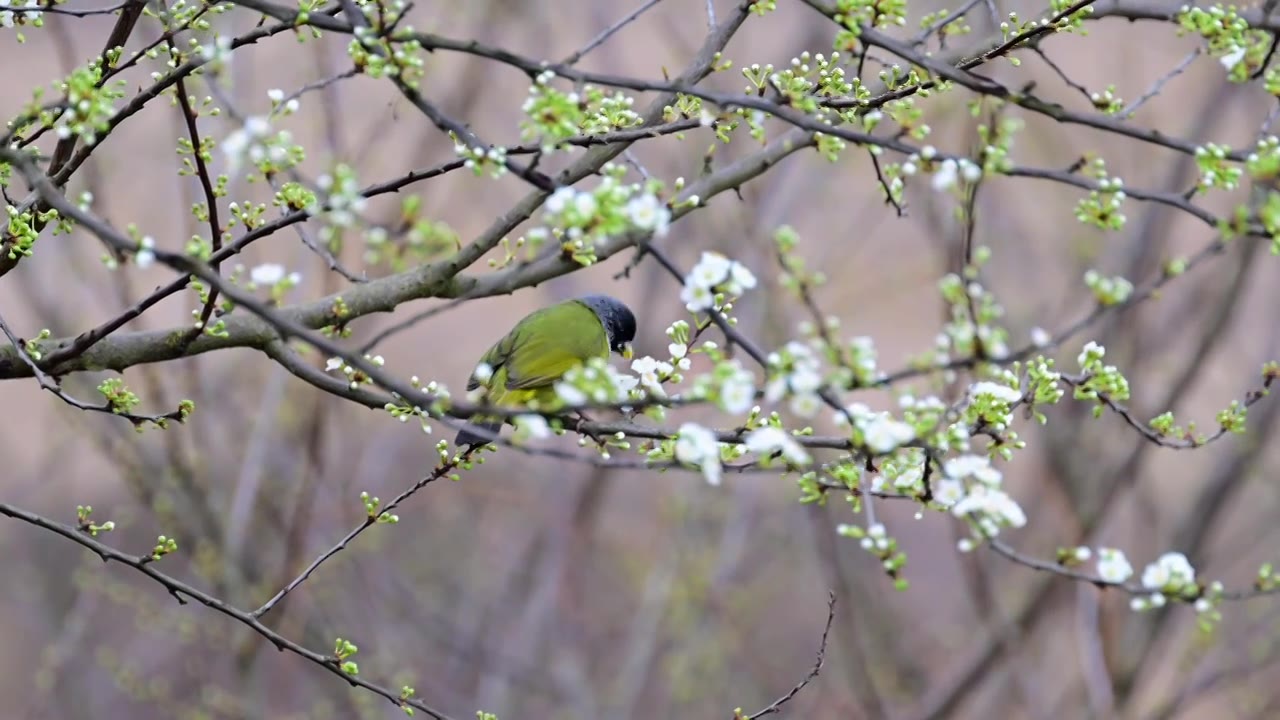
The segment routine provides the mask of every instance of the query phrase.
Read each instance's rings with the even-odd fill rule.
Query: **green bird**
[[[628,359],[632,357],[631,343],[636,335],[636,319],[630,307],[609,295],[592,294],[558,303],[533,312],[521,319],[508,334],[489,348],[480,360],[467,385],[468,392],[484,385],[487,389],[487,404],[500,407],[520,407],[535,399],[544,407],[556,399],[554,383],[570,370],[596,357],[607,358],[613,351]],[[468,421],[472,426],[496,433],[504,424],[500,418],[473,416]],[[457,446],[488,443],[489,439],[463,427],[454,439]]]

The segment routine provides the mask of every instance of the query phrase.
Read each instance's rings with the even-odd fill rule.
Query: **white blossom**
[[[200,47],[200,55],[205,61],[216,67],[224,63],[230,58],[231,50],[232,37],[224,35],[219,35],[215,39],[213,44]]]
[[[548,213],[555,214],[561,214],[577,193],[572,187],[566,186],[562,186],[553,193],[548,199],[544,205]]]
[[[668,233],[671,216],[670,212],[658,198],[650,192],[629,201],[626,207],[627,214],[633,224],[639,229],[652,231],[655,237],[664,237]]]
[[[220,149],[227,161],[229,170],[233,173],[238,170],[245,156],[249,157],[252,162],[258,162],[266,157],[267,152],[261,142],[270,132],[271,128],[269,120],[260,116],[253,116],[246,119],[245,125],[229,134],[220,144]]]
[[[572,385],[562,381],[555,384],[555,390],[559,399],[567,405],[572,406],[579,406],[587,403],[587,396],[583,391]]]
[[[714,303],[714,296],[717,288],[723,285],[723,289],[730,294],[739,295],[746,290],[755,287],[757,283],[755,276],[744,266],[719,253],[711,252],[703,252],[699,261],[685,278],[681,298],[690,312],[696,312],[710,308]]]
[[[750,410],[754,403],[755,395],[754,378],[751,373],[740,368],[737,372],[730,374],[721,384],[719,394],[721,408],[726,412],[732,414],[741,414]]]
[[[998,523],[1002,522],[1015,527],[1022,527],[1026,522],[1026,517],[1020,506],[1007,494],[996,488],[981,484],[977,484],[970,488],[966,496],[952,507],[952,513],[957,516],[963,516],[972,513],[986,517]]]
[[[939,166],[935,172],[931,180],[932,186],[936,191],[944,191],[955,185],[958,174],[958,169],[956,161],[952,159],[946,159]]]
[[[335,356],[330,358],[326,361],[325,370],[326,372],[330,372],[334,370],[340,369],[345,365],[344,360],[340,357]]]
[[[822,378],[816,370],[816,368],[805,366],[797,368],[788,379],[787,383],[791,390],[795,394],[815,394],[822,385]]]
[[[250,278],[253,283],[260,286],[273,286],[282,280],[286,277],[286,271],[283,265],[272,263],[265,263],[255,266],[250,272]]]
[[[737,262],[733,262],[730,267],[729,278],[727,289],[731,294],[738,295],[742,294],[745,290],[754,288],[757,284],[757,280],[752,272],[742,264]]]
[[[822,404],[818,395],[812,393],[794,394],[788,404],[789,411],[799,417],[806,418],[811,418],[815,416],[821,408]]]
[[[699,261],[690,272],[686,280],[686,284],[694,284],[710,288],[724,281],[730,272],[733,262],[722,254],[711,252],[703,252]]]
[[[901,472],[894,480],[894,487],[905,492],[919,487],[923,479],[923,465],[912,465]]]
[[[1142,584],[1145,588],[1161,591],[1165,590],[1176,591],[1195,583],[1195,571],[1183,553],[1170,552],[1162,555],[1157,561],[1146,566],[1141,577]]]
[[[901,445],[915,439],[915,430],[911,425],[894,419],[887,413],[881,413],[862,427],[866,445],[873,452],[879,454],[887,453]]]
[[[1133,575],[1133,568],[1122,551],[1113,548],[1099,547],[1098,552],[1097,568],[1099,576],[1105,581],[1115,583],[1123,583]]]
[[[699,467],[708,483],[712,485],[720,485],[722,473],[719,444],[713,432],[697,424],[686,422],[680,427],[675,445],[675,458],[681,462]]]
[[[1051,343],[1052,339],[1051,335],[1043,328],[1037,326],[1032,328],[1030,332],[1030,338],[1033,345],[1038,348],[1042,348],[1046,347]]]
[[[757,429],[748,434],[744,440],[744,444],[749,451],[761,456],[781,452],[783,458],[795,465],[808,465],[811,461],[811,457],[797,441],[785,430],[772,426],[766,426]]]
[[[1077,358],[1078,364],[1082,367],[1087,363],[1090,356],[1095,355],[1099,358],[1105,357],[1105,347],[1101,346],[1096,341],[1091,341],[1086,344]]]
[[[576,195],[574,199],[574,207],[577,214],[583,217],[590,217],[595,215],[597,208],[597,203],[593,194],[588,192],[581,192]]]
[[[836,411],[834,415],[834,423],[838,426],[846,426],[851,418],[854,424],[860,427],[875,417],[875,413],[872,412],[868,406],[860,402],[854,402],[845,406],[842,411]]]
[[[972,477],[985,484],[995,487],[1001,483],[1002,475],[999,470],[993,467],[987,457],[978,455],[966,454],[947,460],[943,467],[944,474],[948,477],[960,480]]]
[[[140,268],[146,268],[152,265],[156,258],[154,251],[155,243],[154,239],[150,236],[144,236],[139,243],[139,248],[136,252],[134,258],[135,265]]]
[[[607,371],[617,398],[621,399],[629,396],[630,392],[638,386],[639,382],[638,378],[618,372],[610,366]]]
[[[41,13],[37,11],[6,11],[0,12],[0,27],[14,27],[15,21],[33,21],[39,17]],[[13,2],[3,3],[12,7],[40,8],[40,0],[26,0],[20,6],[18,2]]]
[[[971,386],[970,391],[974,396],[983,395],[990,395],[1003,402],[1008,403],[1013,403],[1019,401],[1023,394],[1017,390],[1001,384],[988,381],[982,381],[976,383]]]
[[[513,423],[517,429],[517,433],[526,438],[531,439],[544,439],[551,436],[551,431],[546,419],[542,416],[537,414],[522,414],[514,418]]]
[[[633,360],[631,370],[639,375],[638,383],[651,393],[658,396],[666,396],[659,376],[669,376],[674,370],[671,364],[647,356]]]
[[[944,478],[934,482],[932,485],[933,500],[946,507],[951,507],[964,498],[965,494],[965,489],[963,485],[960,481],[949,478]]]
[[[708,286],[686,284],[681,291],[680,297],[681,301],[685,303],[686,309],[691,312],[697,312],[711,308],[714,304],[714,294]]]
[[[1223,67],[1229,72],[1233,70],[1235,66],[1243,60],[1246,54],[1246,48],[1237,46],[1228,53],[1222,56],[1219,60]]]

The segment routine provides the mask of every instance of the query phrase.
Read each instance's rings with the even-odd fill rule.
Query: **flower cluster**
[[[934,484],[934,501],[949,508],[954,516],[967,518],[977,536],[987,538],[996,536],[1002,526],[1023,527],[1027,519],[1021,507],[1006,493],[1001,489],[1002,473],[991,464],[989,459],[983,456],[968,454],[949,459],[943,465],[943,477]]]
[[[690,312],[698,312],[713,308],[719,309],[724,303],[726,295],[732,297],[740,296],[745,290],[753,288],[758,284],[753,273],[742,264],[716,252],[703,252],[699,261],[684,278],[684,285],[680,297]]]
[[[236,174],[246,159],[266,176],[294,167],[303,161],[305,154],[301,146],[293,144],[291,132],[283,129],[273,134],[269,118],[260,116],[247,117],[244,125],[227,136],[220,145],[230,174]]]
[[[302,278],[299,272],[288,272],[284,266],[276,263],[262,263],[249,270],[250,288],[267,288],[273,302],[279,303],[287,292],[301,283]]]
[[[1213,143],[1209,143],[1195,148],[1195,159],[1201,173],[1198,189],[1202,191],[1212,188],[1217,188],[1229,191],[1237,187],[1243,171],[1239,166],[1233,163],[1229,157],[1231,148]]]
[[[561,241],[563,250],[582,265],[594,263],[597,242],[634,230],[651,233],[656,237],[664,237],[669,230],[671,211],[657,195],[660,184],[625,184],[620,181],[626,168],[609,164],[603,168],[604,178],[598,186],[590,190],[582,190],[569,186],[562,186],[549,196],[543,208],[547,226],[530,230],[529,238],[539,244],[551,236]]]
[[[1227,70],[1229,78],[1235,82],[1245,82],[1265,61],[1270,40],[1267,33],[1251,28],[1236,6],[1225,6],[1219,3],[1211,7],[1205,8],[1184,5],[1179,9],[1176,18],[1182,28],[1196,33],[1206,40],[1210,54],[1218,57],[1221,64]]]
[[[798,416],[808,418],[816,414],[820,406],[818,394],[823,382],[818,358],[809,346],[793,341],[768,356],[769,380],[765,388],[765,400],[770,403],[776,403],[784,397],[790,397],[789,410]]]
[[[1075,216],[1079,222],[1105,230],[1117,231],[1122,229],[1127,221],[1127,216],[1121,211],[1127,196],[1123,188],[1123,178],[1103,176],[1097,180],[1097,189],[1091,190],[1087,196],[1079,201],[1075,209]]]
[[[906,449],[886,457],[879,464],[880,473],[870,478],[870,489],[875,492],[881,492],[890,487],[899,494],[918,496],[924,489],[924,453],[918,449]]]
[[[577,92],[562,92],[551,86],[550,82],[555,76],[554,72],[548,70],[539,74],[530,88],[529,95],[521,109],[526,118],[521,121],[522,140],[536,140],[542,144],[542,153],[553,153],[562,142],[577,135],[583,122],[583,112]]]
[[[835,415],[835,423],[841,427],[852,425],[854,442],[862,445],[875,454],[887,454],[916,438],[916,431],[913,425],[896,419],[890,413],[873,411],[864,404],[854,402]]]
[[[762,458],[777,454],[786,462],[795,466],[804,466],[809,464],[812,460],[807,451],[786,431],[779,427],[768,425],[752,431],[744,438],[744,445],[746,450],[753,453]]]
[[[317,180],[317,186],[326,196],[324,204],[315,203],[306,209],[311,215],[324,221],[325,225],[320,231],[320,237],[328,243],[342,230],[354,227],[366,205],[366,201],[353,170],[345,164],[339,164],[332,174],[323,174]]]
[[[680,462],[700,468],[707,482],[712,485],[719,485],[723,474],[721,455],[721,445],[713,432],[695,423],[687,422],[680,426],[674,448],[674,456]]]
[[[391,41],[377,26],[381,21],[375,17],[370,27],[355,27],[353,39],[348,43],[347,52],[353,63],[366,76],[377,79],[387,77],[398,78],[411,88],[416,88],[424,73],[425,62],[422,57],[422,45],[415,39],[401,37]],[[370,3],[366,10],[384,7],[381,3]],[[393,17],[388,17],[389,21],[395,22]]]
[[[634,359],[631,365],[631,370],[637,374],[640,387],[650,395],[658,397],[665,397],[666,393],[663,387],[663,383],[674,379],[675,371],[675,366],[670,363],[648,356]]]
[[[1012,386],[1018,383],[1017,377],[1011,371],[1005,370],[1002,374],[1004,382],[980,381],[970,386],[964,411],[964,419],[971,426],[983,426],[999,432],[1005,431],[1013,423],[1013,407],[1022,401],[1024,396],[1022,391]]]
[[[348,378],[348,387],[353,390],[357,389],[360,385],[370,382],[370,378],[362,371],[348,363],[339,356],[332,356],[326,361],[325,372],[341,371]],[[386,364],[384,357],[380,355],[371,356],[366,354],[363,359],[376,367],[382,367]]]
[[[272,113],[286,116],[296,114],[300,108],[300,100],[296,97],[292,97],[286,100],[284,91],[278,88],[269,89],[267,93],[272,109]]]
[[[690,326],[687,321],[677,320],[667,328],[666,333],[671,342],[668,346],[668,351],[671,357],[671,362],[679,371],[688,371],[692,365],[689,355]]]
[[[946,158],[939,160],[936,147],[928,144],[917,153],[913,153],[901,164],[900,169],[903,176],[911,177],[922,171],[932,172],[931,185],[935,191],[946,192],[957,186],[960,180],[970,183],[978,182],[982,175],[984,169],[967,158]]]
[[[56,85],[65,95],[65,105],[52,124],[56,135],[62,139],[78,136],[91,145],[97,142],[97,133],[106,130],[115,114],[115,101],[123,97],[125,84],[123,80],[106,83],[102,80],[101,59],[92,62],[86,67],[78,68]]]
[[[715,388],[714,394],[718,407],[726,413],[737,415],[747,412],[755,405],[755,377],[750,371],[744,368],[738,360],[730,359],[719,362],[711,374],[711,380]]]
[[[600,88],[587,86],[584,91],[587,109],[580,122],[581,131],[585,134],[602,134],[613,131],[641,125],[644,119],[632,109],[635,99],[618,90],[609,96]]]
[[[1106,114],[1115,114],[1119,112],[1125,107],[1122,98],[1118,96],[1114,85],[1109,85],[1103,92],[1090,92],[1090,100],[1094,107]]]
[[[624,402],[638,396],[637,389],[641,381],[633,376],[620,373],[603,358],[592,358],[588,363],[572,368],[554,385],[555,392],[562,402],[571,407],[579,407],[590,403],[599,404]]]
[[[35,27],[41,27],[43,23],[42,13],[38,11],[41,6],[40,0],[16,0],[5,4],[10,7],[17,8],[32,8],[32,10],[0,10],[0,28],[9,28],[29,24]],[[24,41],[23,35],[19,34],[19,42]]]
[[[1122,551],[1114,548],[1100,547],[1098,550],[1097,569],[1099,577],[1106,582],[1115,583],[1124,583],[1133,575],[1133,568]]]
[[[462,142],[456,142],[454,148],[456,155],[464,160],[464,167],[473,171],[476,176],[486,175],[495,179],[500,178],[508,172],[506,148],[495,146],[486,148],[479,146],[470,146]]]
[[[1163,607],[1168,598],[1192,598],[1201,595],[1201,590],[1197,583],[1195,570],[1183,553],[1169,552],[1162,555],[1154,562],[1147,565],[1141,576],[1141,583],[1144,589],[1152,591],[1149,596],[1132,598],[1131,607],[1136,611]]]
[[[1092,400],[1096,402],[1094,413],[1095,418],[1101,416],[1104,405],[1103,398],[1121,402],[1128,400],[1130,395],[1130,388],[1127,380],[1114,365],[1104,365],[1102,359],[1105,355],[1105,348],[1092,341],[1083,348],[1077,360],[1084,374],[1083,381],[1076,384],[1073,397],[1078,400]]]

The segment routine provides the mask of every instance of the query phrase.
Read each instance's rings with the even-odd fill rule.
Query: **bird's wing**
[[[514,329],[491,347],[481,358],[478,364],[488,365],[493,373],[492,378],[497,376],[500,369],[505,365],[517,346],[520,337],[521,325],[517,325]],[[476,390],[481,384],[481,380],[473,373],[466,387],[467,391]]]
[[[499,369],[505,369],[506,388],[511,390],[544,387],[552,384],[571,368],[596,356],[608,356],[607,335],[593,311],[585,306],[576,303],[570,307],[552,306],[536,311],[519,322],[509,333],[490,348],[479,361],[493,369],[493,379],[499,379]],[[585,317],[580,319],[599,325],[599,332],[585,333],[580,332],[562,333],[548,332],[544,326],[540,331],[534,331],[543,315],[553,310],[582,312]],[[481,383],[473,374],[467,385],[467,391],[476,390]],[[573,323],[572,319],[566,318],[563,322]]]
[[[573,333],[568,335],[543,332],[525,337],[519,345],[519,363],[506,363],[507,379],[506,387],[511,390],[536,388],[549,386],[574,367],[583,364],[592,357],[607,356],[608,343],[602,326],[599,333]],[[599,323],[592,312],[591,321]]]
[[[498,379],[498,369],[504,369],[507,389],[523,389],[548,387],[574,366],[584,363],[593,357],[604,357],[609,355],[609,342],[603,326],[590,308],[575,302],[571,304],[554,305],[531,313],[485,353],[480,361],[494,369],[494,379]],[[549,322],[538,322],[544,319],[544,314],[554,309],[558,316]],[[467,386],[468,391],[481,386],[479,381],[473,376]],[[581,314],[580,319],[562,315],[566,313]],[[596,332],[584,332],[581,328],[594,328]]]

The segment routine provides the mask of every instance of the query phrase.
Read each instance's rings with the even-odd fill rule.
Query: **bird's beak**
[[[623,345],[620,355],[625,359],[630,361],[633,357],[633,349],[630,343],[627,343]]]

